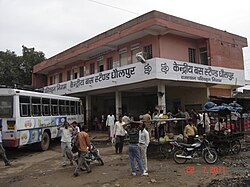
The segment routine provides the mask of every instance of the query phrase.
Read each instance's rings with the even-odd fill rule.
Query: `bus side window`
[[[59,100],[59,114],[61,115],[65,115],[66,113],[65,105],[65,101],[63,100]]]
[[[58,115],[59,114],[58,111],[59,113],[58,100],[56,99],[51,99],[51,111],[52,109],[51,114],[54,115]]]
[[[51,115],[50,114],[50,99],[46,98],[42,98],[42,115],[47,116]]]
[[[30,97],[26,96],[21,96],[19,97],[20,107],[20,116],[22,117],[26,117],[31,116],[30,107]]]
[[[66,100],[65,109],[67,111],[65,111],[67,115],[70,115],[70,101]]]
[[[70,101],[70,114],[72,115],[76,115],[77,114],[76,110],[77,108],[76,104],[78,104],[74,101]]]
[[[32,97],[32,115],[35,116],[41,116],[41,98],[37,97]]]
[[[82,107],[81,102],[77,102],[77,114],[80,115],[82,114]]]

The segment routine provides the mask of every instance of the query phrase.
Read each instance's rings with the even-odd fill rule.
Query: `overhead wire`
[[[133,14],[138,15],[140,15],[138,13],[125,9],[111,5],[110,5],[103,3],[93,0],[88,0],[88,1],[101,5],[105,6],[119,10]]]

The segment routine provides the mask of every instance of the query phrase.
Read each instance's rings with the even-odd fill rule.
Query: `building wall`
[[[207,101],[207,92],[206,88],[185,87],[184,87],[166,87],[166,94],[167,106],[169,106],[170,107],[166,109],[168,110],[172,110],[170,111],[175,112],[176,109],[173,103],[176,102],[180,101],[180,107],[184,110],[187,106],[194,105],[200,106]]]
[[[103,55],[99,56],[96,57],[89,60],[79,60],[70,64],[66,65],[63,69],[58,69],[51,71],[48,73],[48,77],[52,77],[56,74],[63,73],[63,81],[67,81],[67,71],[72,71],[72,68],[77,68],[78,70],[78,75],[80,71],[79,69],[81,66],[85,66],[85,69],[84,76],[90,75],[90,65],[94,63],[95,65],[95,73],[99,72],[98,71],[98,58],[101,57],[103,58],[104,70],[108,70],[107,63],[107,59],[110,57],[114,58],[113,59],[113,66],[118,68],[119,64],[119,50],[124,48],[127,49],[127,64],[131,64],[132,62],[131,57],[132,59],[132,54],[131,47],[135,44],[139,44],[139,51],[143,51],[144,46],[151,45],[152,43],[153,53],[153,57],[160,57],[159,52],[159,46],[158,37],[149,35],[148,36],[135,40],[125,43],[122,45],[117,46],[115,50]],[[47,84],[49,85],[50,79],[48,78]]]
[[[153,57],[158,57],[183,61],[189,62],[188,48],[194,48],[196,51],[196,63],[200,63],[199,54],[199,47],[207,47],[208,57],[208,64],[212,66],[217,66],[233,68],[240,69],[244,69],[242,48],[238,45],[233,45],[228,43],[224,43],[219,40],[211,39],[208,40],[204,39],[193,39],[175,35],[171,34],[166,34],[164,35],[157,35],[159,36],[150,35],[128,42],[118,46],[112,51],[104,55],[95,57],[90,60],[79,60],[70,64],[65,66],[64,68],[60,68],[50,72],[49,71],[47,83],[49,86],[50,78],[48,78],[56,74],[63,73],[63,81],[67,81],[67,71],[72,71],[72,67],[78,69],[78,78],[80,72],[79,68],[84,65],[85,69],[84,76],[90,75],[90,64],[95,64],[95,73],[99,72],[98,71],[98,64],[97,60],[99,57],[103,57],[104,70],[107,70],[107,58],[112,57],[114,67],[119,67],[119,49],[127,49],[127,64],[131,64],[132,62],[131,58],[132,56],[131,46],[135,44],[139,44],[140,51],[143,51],[143,47],[152,44]]]
[[[188,50],[188,48],[193,48],[197,51],[198,48],[197,41],[193,39],[182,37],[170,34],[167,34],[163,36],[160,36],[160,56],[163,58],[174,59],[182,61],[189,61]],[[196,56],[197,61],[198,63],[198,59]]]
[[[210,48],[211,52],[211,65],[214,66],[218,66],[230,68],[240,69],[244,69],[244,64],[242,47],[237,44],[229,43],[214,39],[209,39]]]
[[[214,88],[209,88],[210,95],[213,96],[220,96],[231,97],[232,95],[232,93],[230,89],[226,89]]]
[[[47,77],[45,75],[37,74],[32,74],[32,84],[33,82],[36,86],[37,84],[37,88],[41,88],[48,85],[47,83],[46,85],[47,81]]]

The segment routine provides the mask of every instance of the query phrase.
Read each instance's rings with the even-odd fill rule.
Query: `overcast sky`
[[[152,10],[157,10],[172,15],[209,26],[248,38],[248,44],[250,41],[250,8],[248,0],[241,0],[237,1],[229,0],[212,0],[208,1],[192,0],[123,0],[0,0],[0,51],[10,50],[21,56],[22,45],[29,48],[34,47],[36,51],[41,51],[45,53],[46,59],[73,46],[123,23]],[[248,47],[243,49],[245,64],[245,72],[246,79],[250,79],[250,48]]]

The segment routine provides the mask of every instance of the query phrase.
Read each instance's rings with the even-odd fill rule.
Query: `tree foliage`
[[[9,85],[7,86],[19,85],[23,86],[24,85],[31,85],[32,83],[32,74],[33,66],[45,60],[45,56],[43,52],[38,52],[33,48],[28,48],[24,46],[22,46],[22,56],[17,56],[14,51],[6,50],[6,52],[0,51],[0,85]]]

